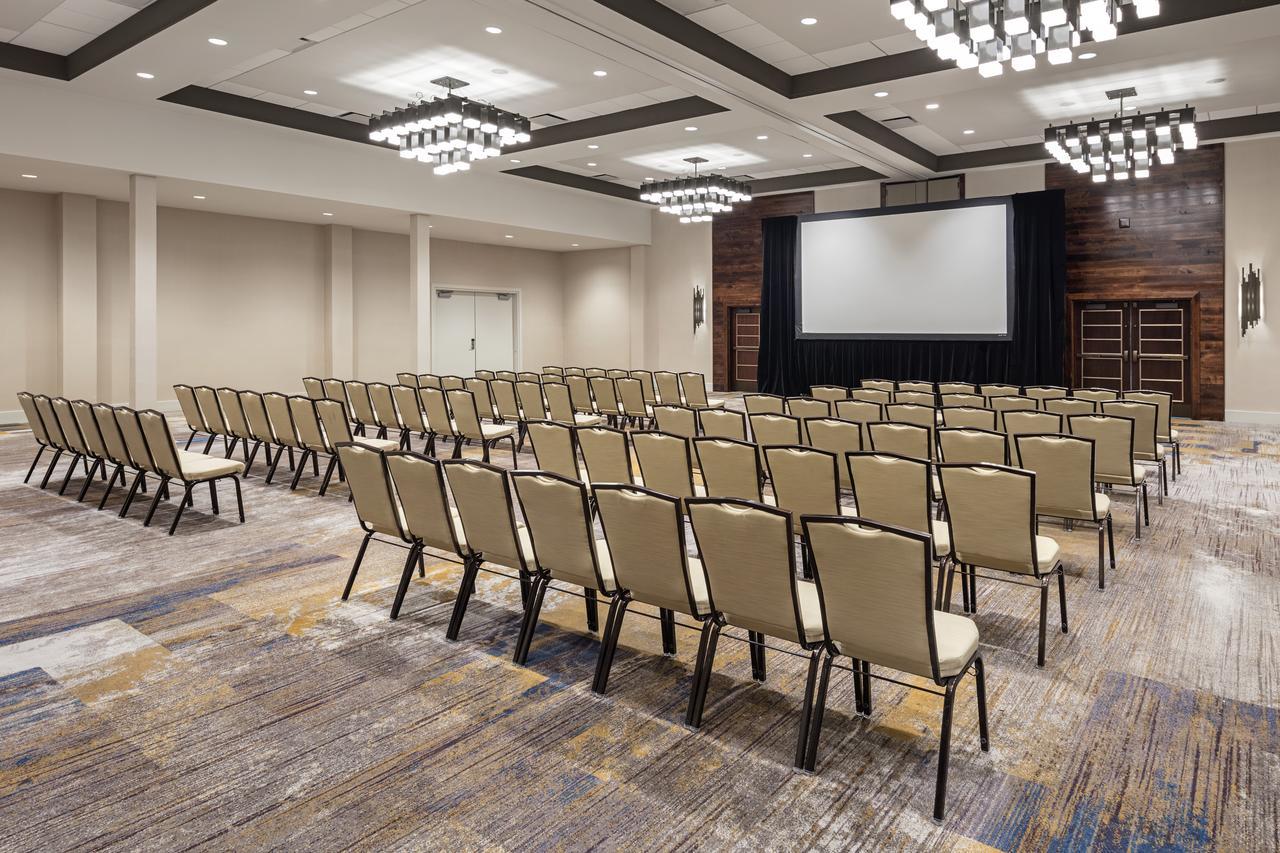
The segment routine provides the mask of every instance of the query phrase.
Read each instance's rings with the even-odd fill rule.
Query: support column
[[[62,194],[59,198],[60,233],[59,281],[60,349],[61,394],[71,399],[99,400],[98,385],[97,200],[91,196],[75,194]]]
[[[409,296],[411,327],[413,338],[413,369],[418,373],[429,373],[431,369],[432,328],[431,323],[432,297],[430,267],[430,253],[429,216],[413,213],[410,217],[410,291]]]
[[[356,378],[352,250],[353,232],[352,226],[334,225],[326,228],[327,253],[326,258],[326,377],[349,379]]]
[[[131,299],[131,352],[130,391],[131,403],[138,408],[154,406],[158,397],[157,378],[158,325],[157,320],[157,239],[156,180],[153,176],[130,175],[129,241],[129,280]]]

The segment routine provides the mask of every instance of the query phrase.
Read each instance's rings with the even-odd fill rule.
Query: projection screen
[[[796,337],[802,339],[1009,340],[1012,331],[1014,266],[1012,242],[1012,201],[1006,197],[883,210],[857,211],[801,217],[796,277]]]

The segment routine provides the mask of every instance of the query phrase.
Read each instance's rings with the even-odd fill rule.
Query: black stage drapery
[[[1066,256],[1064,191],[1054,190],[1014,195],[1015,303],[1011,341],[796,340],[794,283],[799,222],[795,216],[763,220],[764,275],[762,292],[759,390],[777,394],[807,394],[811,384],[857,385],[864,378],[1056,385],[1064,385]]]

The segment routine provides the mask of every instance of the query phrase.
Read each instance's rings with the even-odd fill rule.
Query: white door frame
[[[507,294],[511,296],[515,303],[513,307],[514,326],[513,333],[513,344],[515,348],[513,363],[517,372],[524,370],[523,363],[524,348],[523,343],[523,308],[522,291],[518,288],[459,287],[432,282],[432,299],[435,300],[439,291],[466,293]]]

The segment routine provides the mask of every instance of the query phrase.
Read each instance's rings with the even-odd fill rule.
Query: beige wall
[[[59,386],[59,219],[57,196],[0,189],[0,412],[19,409],[14,395],[20,390],[45,391]]]
[[[710,321],[712,298],[712,267],[711,226],[707,224],[681,224],[676,217],[654,212],[653,241],[646,260],[645,355],[650,369],[700,372],[709,377],[712,371],[712,335]],[[699,286],[704,291],[707,320],[695,333],[692,321],[693,293]]]
[[[1226,144],[1226,298],[1225,311],[1226,339],[1226,417],[1229,421],[1280,423],[1280,289],[1274,285],[1280,275],[1280,137]],[[1239,320],[1239,287],[1241,270],[1251,264],[1263,271],[1264,309],[1269,309],[1261,322],[1241,338]]]
[[[412,320],[410,312],[409,275],[410,270],[409,239],[407,235],[355,230],[352,236],[352,285],[354,316],[354,359],[355,377],[365,381],[389,381],[399,372],[412,371],[414,347],[410,339]]]
[[[569,253],[563,257],[564,305],[564,362],[571,365],[630,368],[641,366],[631,364],[631,250],[626,248]]]

